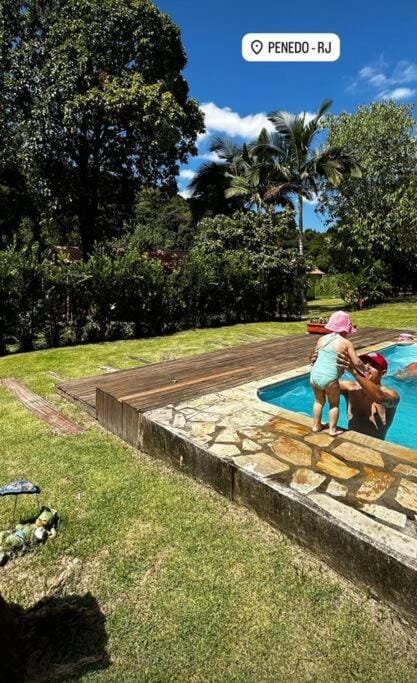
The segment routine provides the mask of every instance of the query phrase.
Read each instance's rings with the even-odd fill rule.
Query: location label
[[[287,62],[291,61],[298,62],[302,61],[311,62],[329,62],[336,61],[340,55],[340,39],[335,33],[247,33],[242,40],[242,55],[245,60],[257,62]]]

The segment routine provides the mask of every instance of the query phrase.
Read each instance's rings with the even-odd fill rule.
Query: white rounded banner
[[[242,55],[245,60],[255,62],[283,62],[294,61],[329,62],[336,61],[340,55],[340,37],[333,33],[247,33],[242,40]]]

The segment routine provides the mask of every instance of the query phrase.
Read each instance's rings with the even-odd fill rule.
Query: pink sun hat
[[[350,317],[346,312],[342,311],[338,311],[333,313],[325,326],[325,329],[332,332],[339,333],[344,332],[348,334],[352,334],[356,332],[357,328],[353,326]]]

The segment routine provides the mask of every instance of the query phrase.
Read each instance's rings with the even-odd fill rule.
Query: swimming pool
[[[401,398],[393,423],[387,433],[386,440],[411,448],[417,449],[417,378],[410,380],[399,380],[393,376],[400,369],[412,362],[417,362],[417,344],[410,346],[393,346],[381,351],[389,364],[388,373],[384,379],[384,384],[397,390]],[[261,400],[291,411],[312,416],[313,396],[309,382],[309,375],[305,374],[259,390],[258,395]],[[346,402],[342,397],[339,424],[343,428],[347,428],[346,409]],[[327,404],[324,411],[324,420],[328,419]],[[351,375],[345,373],[344,378],[352,380]]]

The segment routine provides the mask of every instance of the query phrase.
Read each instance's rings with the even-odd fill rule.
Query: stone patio
[[[247,394],[243,394],[240,401],[236,400],[241,388],[213,396],[207,397],[203,407],[201,400],[146,413],[146,417],[157,422],[176,434],[201,446],[210,453],[258,477],[281,482],[304,495],[321,493],[324,497],[363,512],[356,520],[367,515],[397,529],[417,542],[416,514],[417,510],[417,453],[399,446],[378,441],[370,446],[357,443],[359,435],[349,432],[334,438],[325,433],[312,434],[308,419],[298,415],[292,418],[272,416],[280,410],[265,404],[249,405],[247,411],[243,405],[248,403]]]

